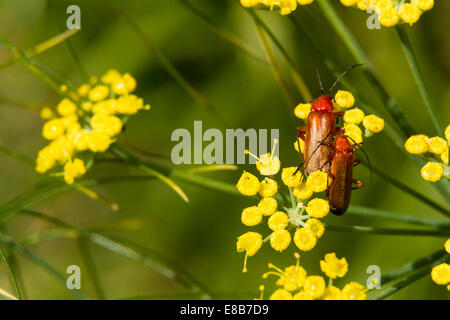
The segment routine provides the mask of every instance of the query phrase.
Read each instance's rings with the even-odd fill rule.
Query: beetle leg
[[[343,116],[344,114],[344,112],[342,111],[336,111],[338,112],[333,112],[333,114],[337,117]]]
[[[359,159],[355,159],[353,164],[353,168],[354,167],[361,163],[361,160]]]
[[[352,179],[352,183],[357,184],[357,186],[352,188],[353,189],[359,189],[363,187],[364,187],[364,183],[363,182],[356,179]]]
[[[305,126],[301,126],[303,127],[298,127],[297,130],[297,138],[301,138],[304,142],[305,140],[305,136],[303,132],[306,132],[307,127]]]

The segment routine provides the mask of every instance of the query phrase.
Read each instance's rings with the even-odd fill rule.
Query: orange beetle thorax
[[[323,113],[329,113],[333,111],[333,105],[332,98],[329,96],[322,95],[313,102],[312,107],[311,106],[312,111]]]
[[[335,142],[335,148],[336,152],[353,152],[353,148],[346,136],[337,136]]]

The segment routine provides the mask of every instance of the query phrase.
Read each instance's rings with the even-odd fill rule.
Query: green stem
[[[0,260],[4,260],[3,261],[7,269],[11,283],[15,292],[15,294],[18,300],[22,300],[23,296],[21,292],[19,284],[14,271],[11,266],[6,256],[3,252],[4,251],[0,250]]]
[[[199,282],[173,262],[155,252],[149,250],[126,240],[115,237],[108,237],[98,233],[92,232],[86,229],[75,226],[59,219],[36,211],[24,210],[20,212],[26,215],[45,220],[56,225],[76,231],[73,233],[60,234],[64,237],[76,237],[80,235],[99,246],[123,256],[139,261],[168,278],[176,281],[182,284],[192,292],[196,293],[199,298],[209,298],[210,294]],[[54,235],[51,235],[49,239],[55,239]],[[41,239],[47,239],[44,235]]]
[[[42,269],[46,271],[51,275],[64,286],[66,286],[66,277],[60,273],[54,268],[45,261],[25,247],[5,234],[0,233],[0,242],[11,247],[13,249],[21,253]],[[80,299],[89,299],[89,297],[82,292],[84,291],[78,290],[69,290],[73,295]]]
[[[404,25],[398,25],[395,27],[401,42],[403,50],[407,59],[409,65],[412,72],[420,93],[425,103],[425,105],[438,135],[443,135],[444,130],[439,120],[435,107],[432,103],[430,97],[426,88],[424,79],[422,73],[420,69],[413,49],[411,43],[409,39]]]
[[[364,233],[378,235],[406,236],[421,236],[444,237],[450,237],[450,230],[434,229],[411,229],[389,228],[381,228],[377,227],[363,226],[333,225],[325,224],[326,230],[337,232],[343,232]]]
[[[81,255],[84,261],[85,266],[89,277],[90,277],[93,284],[94,289],[97,295],[98,299],[102,300],[106,299],[106,295],[101,283],[99,274],[93,258],[91,254],[89,246],[85,238],[81,237],[78,239],[78,243],[80,250]]]
[[[298,67],[294,61],[290,56],[287,51],[283,46],[281,42],[275,35],[272,31],[256,13],[252,10],[248,10],[253,19],[262,27],[267,34],[272,40],[284,58],[291,69],[292,76],[295,82],[304,101],[307,102],[311,101],[313,97],[312,96],[310,91],[303,78],[298,71]]]
[[[381,300],[386,298],[397,292],[403,288],[407,286],[424,277],[429,275],[433,267],[441,263],[450,261],[450,257],[447,253],[446,255],[432,264],[427,266],[422,269],[403,279],[383,290],[372,298],[376,300]]]
[[[145,46],[149,52],[153,54],[158,60],[166,71],[198,104],[206,109],[224,128],[228,125],[212,104],[210,104],[204,96],[188,82],[188,81],[175,67],[166,56],[155,47],[146,36],[140,27],[128,15],[124,8],[120,7],[121,8],[116,8],[117,12],[121,15],[126,23],[127,23],[138,38]]]
[[[268,40],[264,29],[258,20],[255,20],[256,26],[258,33],[262,46],[265,51],[268,61],[271,66],[274,77],[276,81],[279,85],[283,94],[283,96],[287,105],[289,114],[292,116],[295,103],[294,99],[290,91],[289,87],[284,78],[281,71],[276,59],[275,55]]]
[[[193,5],[187,0],[177,0],[182,4],[189,10],[194,14],[204,21],[217,35],[237,48],[249,56],[263,63],[268,63],[265,59],[256,54],[253,49],[248,48],[244,41],[215,23],[214,19],[210,18],[209,16],[205,14]]]
[[[384,210],[376,209],[367,207],[351,205],[347,211],[351,215],[366,217],[374,217],[378,218],[391,220],[413,224],[435,227],[440,228],[450,228],[450,222],[438,220],[426,217],[418,216],[413,215],[404,213],[396,213]]]

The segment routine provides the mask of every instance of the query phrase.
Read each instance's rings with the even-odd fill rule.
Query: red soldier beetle
[[[355,143],[355,141],[353,146],[348,139],[353,140],[352,138],[339,132],[333,145],[327,145],[335,153],[330,157],[331,163],[331,168],[328,174],[329,178],[329,184],[327,194],[331,212],[337,215],[341,215],[345,213],[350,203],[351,193],[353,189],[359,189],[363,187],[364,183],[353,178],[353,167],[361,163],[361,160],[355,158],[354,153],[361,144]],[[353,183],[358,186],[353,187]],[[367,156],[363,149],[361,149],[364,153]]]
[[[321,90],[321,96],[316,99],[312,104],[311,111],[308,116],[307,125],[297,128],[298,133],[297,138],[298,147],[300,151],[300,137],[305,143],[304,149],[303,162],[306,176],[315,171],[319,170],[330,171],[330,166],[329,157],[331,150],[325,145],[331,145],[337,129],[335,126],[337,116],[341,116],[343,112],[333,112],[333,105],[331,93],[335,87],[348,72],[361,64],[357,64],[352,66],[344,72],[341,75],[333,84],[329,90],[327,95],[325,95],[320,75],[316,69]]]

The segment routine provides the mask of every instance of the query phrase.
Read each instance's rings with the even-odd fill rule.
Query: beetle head
[[[328,113],[332,112],[333,108],[333,104],[331,96],[323,95],[322,95],[313,102],[311,109],[316,112],[323,113]]]

